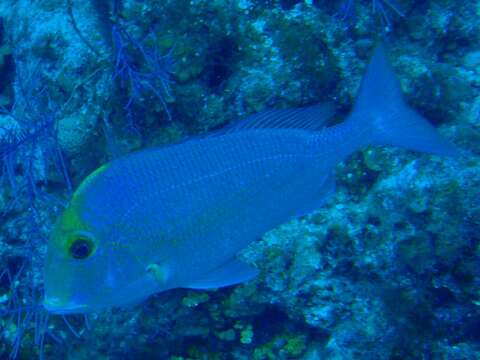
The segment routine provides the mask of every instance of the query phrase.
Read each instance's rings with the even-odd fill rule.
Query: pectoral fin
[[[206,289],[224,287],[248,281],[258,274],[258,270],[250,267],[247,265],[234,258],[208,273],[199,279],[185,286],[185,288],[200,289]]]

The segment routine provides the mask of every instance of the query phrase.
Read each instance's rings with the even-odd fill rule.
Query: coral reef
[[[371,1],[357,1],[354,23],[337,16],[343,2],[305,1],[266,1],[178,0],[154,1],[5,0],[0,3],[0,276],[0,358],[7,358],[13,351],[17,358],[114,359],[412,359],[425,358],[478,359],[480,351],[480,100],[480,4],[476,1],[372,1],[386,12],[373,14]],[[217,128],[234,119],[270,107],[283,108],[327,101],[336,102],[339,122],[350,109],[371,50],[383,38],[408,102],[461,148],[461,157],[446,159],[389,148],[368,148],[338,166],[336,174],[337,191],[322,209],[274,229],[242,252],[241,259],[261,270],[257,279],[238,286],[210,291],[176,290],[158,294],[138,305],[87,316],[50,316],[47,326],[38,308],[42,286],[42,260],[49,231],[68,194],[87,174],[109,159],[143,147],[163,145]]]

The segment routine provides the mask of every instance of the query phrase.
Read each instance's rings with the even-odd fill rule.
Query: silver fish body
[[[113,162],[95,182],[86,202],[92,207],[84,212],[88,223],[99,222],[99,228],[104,228],[106,223],[115,219],[114,234],[109,234],[108,238],[121,240],[124,245],[132,248],[138,259],[139,272],[145,271],[146,264],[159,264],[169,275],[164,287],[188,286],[202,275],[216,268],[232,257],[253,240],[261,237],[265,232],[295,216],[317,208],[325,195],[332,189],[332,163],[322,157],[315,146],[313,134],[302,130],[258,130],[228,134],[186,143],[168,148],[141,152]],[[108,215],[104,220],[102,214]]]

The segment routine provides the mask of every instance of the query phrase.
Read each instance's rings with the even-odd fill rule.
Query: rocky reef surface
[[[439,0],[291,1],[166,0],[162,1],[102,0],[3,0],[0,9],[0,227],[0,357],[70,359],[470,359],[480,357],[480,1]],[[42,296],[42,259],[51,225],[74,188],[94,169],[111,159],[140,148],[163,145],[217,128],[232,120],[270,107],[283,108],[333,100],[337,106],[339,122],[349,112],[372,49],[383,40],[408,102],[462,150],[458,158],[448,159],[391,148],[367,148],[336,167],[337,190],[323,208],[274,229],[241,253],[240,258],[261,270],[257,279],[235,287],[209,291],[175,290],[157,295],[136,306],[88,316],[47,317],[37,308]]]

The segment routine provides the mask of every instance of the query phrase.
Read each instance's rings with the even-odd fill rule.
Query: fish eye
[[[88,238],[84,237],[78,237],[72,241],[70,246],[68,250],[69,250],[69,254],[73,257],[72,258],[80,260],[88,258],[93,252],[94,248],[94,244],[92,240]]]

